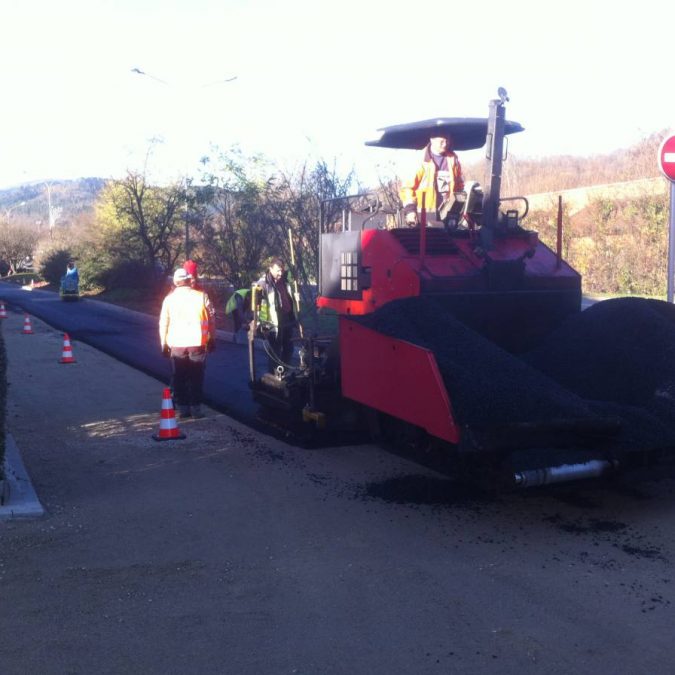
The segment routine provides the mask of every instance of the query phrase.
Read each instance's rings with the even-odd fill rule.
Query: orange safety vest
[[[162,346],[167,345],[171,347],[191,347],[206,346],[210,337],[215,337],[215,324],[211,316],[208,297],[204,292],[193,289],[188,286],[181,286],[174,289],[163,301],[159,322],[159,333]]]
[[[422,210],[422,204],[427,212],[435,212],[438,206],[437,174],[438,170],[431,156],[428,144],[424,151],[422,165],[411,179],[402,181],[399,195],[404,207],[404,213],[408,213],[414,210]],[[448,167],[450,174],[450,179],[448,187],[448,194],[464,190],[464,182],[460,163],[458,158],[454,152],[448,150],[445,154],[448,161]]]

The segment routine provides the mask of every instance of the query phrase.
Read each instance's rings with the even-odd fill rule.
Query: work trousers
[[[271,348],[275,355],[285,364],[289,364],[292,358],[294,349],[292,341],[296,324],[295,319],[285,319],[278,327],[274,327],[270,332],[268,339]],[[273,372],[278,364],[271,359],[269,361],[269,369]]]
[[[171,347],[171,354],[173,393],[174,403],[179,406],[196,406],[202,403],[202,392],[206,361],[206,349],[202,347],[195,347],[179,348]]]

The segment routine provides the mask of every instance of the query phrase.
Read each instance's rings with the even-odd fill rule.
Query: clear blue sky
[[[152,137],[163,139],[149,161],[149,173],[164,181],[191,170],[213,142],[223,148],[238,143],[246,153],[262,151],[284,167],[307,157],[336,158],[343,169],[354,167],[367,182],[410,161],[408,152],[367,149],[363,144],[378,127],[439,116],[484,116],[498,86],[506,86],[512,99],[506,115],[524,125],[527,131],[512,138],[510,152],[519,156],[604,153],[627,147],[654,131],[675,127],[675,92],[672,57],[675,4],[650,0],[627,6],[610,1],[570,0],[557,3],[485,0],[475,3],[343,0],[339,3],[257,0],[39,0],[28,3],[3,3],[0,86],[3,104],[0,116],[0,188],[29,180],[86,176],[116,177],[142,166]],[[136,66],[153,77],[132,74]],[[234,82],[211,84],[236,75]]]

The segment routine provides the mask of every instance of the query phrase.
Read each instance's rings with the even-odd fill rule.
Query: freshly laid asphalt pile
[[[656,392],[663,392],[675,396],[675,306],[662,301],[637,298],[618,298],[597,303],[586,310],[570,317],[535,349],[523,357],[528,363],[554,379],[564,387],[586,399],[644,406],[653,400]]]
[[[662,301],[637,298],[618,298],[597,303],[586,310],[569,318],[534,350],[523,356],[524,360],[570,391],[589,401],[592,408],[602,415],[615,415],[623,421],[620,443],[637,447],[657,447],[675,446],[675,306]]]
[[[389,336],[404,340],[429,349],[433,352],[446,386],[456,417],[461,424],[481,429],[519,423],[547,422],[556,419],[588,419],[595,416],[585,401],[524,362],[483,337],[452,316],[430,296],[392,301],[374,313],[353,319],[365,326]]]
[[[570,318],[527,355],[516,356],[503,350],[448,314],[433,298],[428,296],[391,302],[372,314],[352,319],[381,333],[428,348],[434,353],[458,422],[478,430],[496,430],[520,423],[544,423],[556,420],[573,420],[584,423],[602,419],[621,420],[621,430],[612,440],[612,447],[619,450],[675,448],[675,307],[660,301],[631,298],[604,301]]]

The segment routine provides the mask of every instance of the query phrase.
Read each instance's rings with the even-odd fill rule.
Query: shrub
[[[96,291],[105,287],[105,279],[111,264],[105,255],[94,249],[93,251],[82,252],[76,259],[80,277],[80,284],[81,290],[88,291]]]
[[[572,214],[564,212],[563,245],[563,257],[583,276],[583,290],[594,293],[629,294],[662,297],[666,294],[668,233],[666,195],[658,194],[636,198],[616,199],[600,198],[591,200],[585,208]],[[549,210],[534,210],[526,222],[526,227],[537,230],[542,241],[554,249],[556,240],[556,210],[552,205]]]
[[[51,284],[58,285],[61,279],[64,275],[67,267],[67,263],[72,259],[70,249],[55,249],[46,253],[42,259],[40,265],[40,273],[43,278]]]
[[[164,275],[160,270],[147,265],[139,261],[131,260],[124,260],[113,263],[106,269],[101,271],[98,276],[102,285],[106,290],[119,289],[136,289],[141,291],[150,290],[154,291],[164,283]]]

